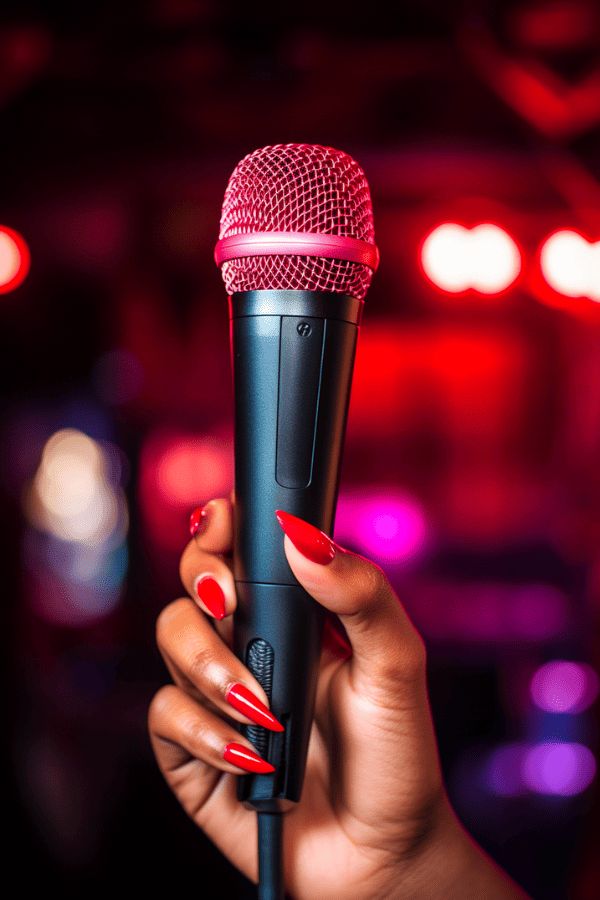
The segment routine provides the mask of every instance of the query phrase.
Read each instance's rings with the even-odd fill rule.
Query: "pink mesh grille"
[[[220,225],[220,239],[239,234],[276,231],[307,232],[352,237],[375,244],[370,190],[362,169],[350,156],[334,148],[301,144],[281,144],[258,149],[241,160],[231,176],[225,194]],[[346,293],[363,300],[371,281],[373,271],[361,263],[311,256],[285,255],[264,255],[234,259],[224,262],[221,269],[228,294],[263,289],[308,290]]]

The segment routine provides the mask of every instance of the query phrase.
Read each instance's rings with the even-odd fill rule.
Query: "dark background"
[[[600,240],[600,11],[595,1],[418,3],[382,7],[306,2],[292,17],[280,5],[157,0],[149,3],[4,3],[0,19],[0,222],[25,236],[32,267],[22,286],[0,297],[3,426],[0,446],[7,657],[7,769],[11,774],[4,819],[14,839],[13,863],[19,886],[77,897],[167,887],[172,894],[253,897],[252,887],[229,866],[185,817],[161,781],[148,745],[145,721],[148,700],[167,676],[153,644],[157,611],[181,592],[176,568],[192,506],[231,489],[231,404],[226,297],[212,257],[224,187],[237,160],[257,146],[290,141],[334,145],[356,156],[370,179],[382,263],[367,300],[351,408],[337,536],[384,566],[428,644],[432,701],[448,788],[457,811],[474,836],[537,898],[595,898],[600,892],[597,791],[589,756],[597,747],[597,708],[592,703],[599,650],[600,574],[600,307],[590,299],[566,297],[549,287],[540,274],[539,247],[550,232],[568,227]],[[445,294],[425,277],[418,258],[424,236],[443,221],[497,223],[513,237],[523,257],[517,282],[496,296],[472,290]],[[542,664],[562,659],[580,665],[536,676]],[[544,710],[536,703],[532,680],[552,695]],[[570,671],[586,684],[583,701],[566,676]]]

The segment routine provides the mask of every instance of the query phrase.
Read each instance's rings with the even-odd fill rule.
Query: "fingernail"
[[[197,534],[201,534],[206,527],[208,513],[205,506],[197,506],[190,516],[190,533],[192,537],[196,537]]]
[[[326,534],[311,524],[287,512],[280,510],[276,510],[276,515],[281,528],[300,552],[310,560],[318,564],[327,565],[334,559],[336,551],[334,544]]]
[[[234,742],[232,742],[226,745],[223,754],[223,758],[227,761],[241,768],[246,771],[259,774],[267,774],[275,771],[275,767],[244,745]]]
[[[216,619],[221,620],[225,617],[226,613],[225,602],[225,596],[218,582],[213,577],[205,577],[198,581],[196,585],[196,590],[198,597]]]
[[[284,727],[269,710],[245,685],[238,683],[234,683],[228,687],[225,697],[229,704],[257,724],[276,732],[280,732],[284,731]]]

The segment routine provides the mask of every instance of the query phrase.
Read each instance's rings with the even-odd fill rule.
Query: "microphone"
[[[332,534],[357,336],[365,296],[378,263],[369,186],[361,168],[350,156],[334,148],[303,144],[281,144],[258,149],[241,160],[231,176],[225,194],[215,255],[228,293],[235,406],[234,432],[235,440],[234,575],[239,603],[234,619],[234,650],[265,689],[273,712],[286,728],[281,734],[252,725],[244,732],[275,770],[271,775],[242,775],[238,781],[238,799],[259,812],[265,840],[280,841],[272,829],[273,814],[284,812],[300,800],[312,721],[324,612],[296,580],[288,564],[275,511],[281,508]]]

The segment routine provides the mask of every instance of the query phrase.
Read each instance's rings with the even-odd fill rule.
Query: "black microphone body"
[[[286,560],[282,532],[274,513],[278,508],[303,518],[329,534],[333,531],[345,430],[357,338],[363,301],[340,293],[282,290],[260,290],[233,294],[230,298],[231,347],[235,397],[235,475],[234,574],[239,605],[234,620],[235,652],[266,690],[272,712],[286,728],[281,734],[256,726],[246,726],[245,732],[262,756],[275,766],[274,774],[241,776],[237,796],[249,806],[263,812],[284,811],[300,799],[313,715],[324,611],[297,582]]]

